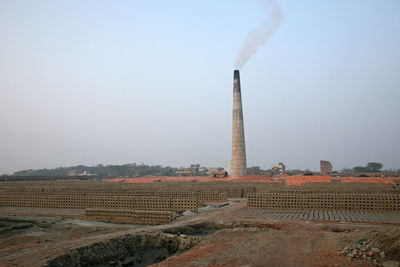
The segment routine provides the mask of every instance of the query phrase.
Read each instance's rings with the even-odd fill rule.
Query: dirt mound
[[[387,229],[382,232],[376,234],[374,238],[377,242],[378,243],[380,248],[385,252],[389,259],[393,259],[399,261],[400,259],[400,227],[395,227],[397,228]]]
[[[273,179],[268,176],[258,175],[252,175],[248,176],[245,176],[230,180],[233,182],[253,182],[274,183],[279,183],[284,178],[275,178]]]
[[[199,223],[201,224],[197,224],[185,226],[176,227],[163,231],[166,233],[172,234],[176,234],[180,235],[180,234],[196,236],[204,236],[212,233],[221,228],[213,224],[203,223]]]
[[[331,180],[330,176],[287,176],[285,182],[286,186],[291,185],[300,185],[306,183],[330,183],[331,181]]]

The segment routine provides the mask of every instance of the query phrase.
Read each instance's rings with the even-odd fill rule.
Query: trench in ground
[[[201,240],[197,237],[182,236],[158,232],[156,233],[142,233],[125,235],[120,237],[111,239],[107,241],[94,244],[70,250],[64,254],[48,262],[47,266],[51,267],[60,266],[99,266],[103,267],[118,266],[147,266],[161,261],[175,254],[189,249],[195,245]]]
[[[218,230],[227,229],[252,227],[263,228],[270,228],[278,230],[283,226],[279,224],[271,224],[261,223],[257,224],[235,223],[225,223],[221,224],[205,222],[190,225],[168,228],[162,232],[130,234],[115,238],[106,241],[78,248],[71,250],[47,263],[48,267],[71,266],[97,266],[101,267],[122,266],[145,266],[160,262],[175,254],[177,254],[190,249],[199,243],[204,236],[211,234]]]

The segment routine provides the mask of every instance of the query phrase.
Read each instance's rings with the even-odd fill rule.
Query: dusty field
[[[347,244],[354,243],[363,238],[376,241],[387,255],[383,261],[391,259],[400,260],[400,230],[398,224],[331,222],[312,221],[304,219],[288,218],[275,218],[251,216],[237,216],[247,210],[245,202],[232,202],[225,207],[204,209],[199,214],[180,217],[170,224],[153,226],[147,225],[116,224],[51,217],[32,217],[24,216],[14,217],[4,216],[0,217],[0,266],[44,266],[50,260],[63,255],[72,249],[88,246],[85,250],[95,255],[93,244],[101,243],[111,251],[113,247],[108,245],[110,239],[124,239],[127,235],[165,232],[168,238],[177,238],[195,237],[201,240],[187,250],[177,250],[164,254],[171,257],[153,265],[158,266],[373,266],[372,262],[359,260],[350,261],[344,256],[339,256],[337,252]],[[115,266],[129,258],[114,251],[102,266]],[[153,247],[154,253],[163,253]],[[124,266],[134,266],[131,262]],[[155,245],[146,241],[149,246]],[[160,259],[166,256],[159,254]],[[82,255],[81,263],[85,260]],[[75,259],[74,265],[79,260]]]

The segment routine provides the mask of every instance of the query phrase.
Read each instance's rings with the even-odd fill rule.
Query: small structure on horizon
[[[320,174],[324,176],[329,175],[329,174],[332,170],[332,166],[331,162],[323,160],[320,160]]]
[[[176,172],[175,174],[178,176],[184,177],[193,176],[194,173],[192,172],[194,171],[189,168],[185,168],[185,169],[177,171]]]
[[[214,176],[212,175],[216,172],[225,171],[224,168],[220,167],[208,167],[208,175],[210,176]]]
[[[285,163],[280,162],[276,165],[272,165],[271,170],[272,168],[272,173],[275,174],[284,174],[286,170],[286,168],[284,164]]]
[[[213,178],[224,178],[228,177],[228,175],[227,171],[223,170],[221,171],[214,171],[212,174]]]

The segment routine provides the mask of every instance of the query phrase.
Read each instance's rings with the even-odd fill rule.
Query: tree
[[[346,168],[341,168],[343,169],[339,172],[344,173],[348,173],[352,172],[352,169],[345,167]]]
[[[357,167],[353,167],[352,171],[355,172],[367,172],[370,170],[366,167],[362,166],[355,166]]]
[[[373,162],[369,162],[367,165],[367,169],[372,172],[380,172],[382,170],[383,166],[383,164],[381,163]]]

